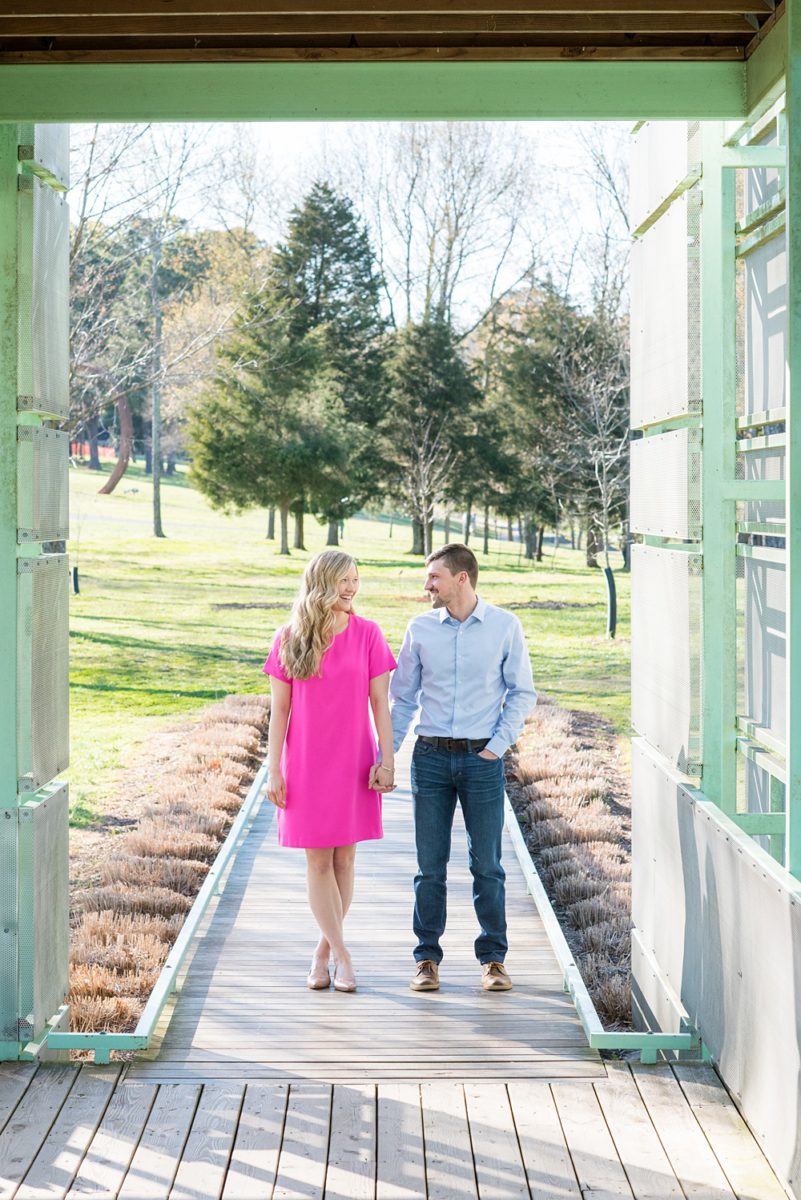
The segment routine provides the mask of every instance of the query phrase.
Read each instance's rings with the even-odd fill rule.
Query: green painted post
[[[19,1057],[16,1036],[18,974],[17,969],[17,733],[16,729],[17,603],[16,560],[17,501],[16,448],[17,402],[17,125],[0,123],[0,615],[0,801],[0,1059]]]
[[[786,718],[786,866],[797,877],[801,877],[801,0],[786,0],[785,19],[787,27],[787,82],[786,105],[788,158],[787,179],[788,345],[788,379],[786,445],[786,587],[786,671],[787,685]]]
[[[17,807],[16,727],[16,550],[17,509],[16,488],[17,363],[17,165],[17,125],[1,124],[0,129],[0,612],[2,616],[0,623],[0,808]]]
[[[703,654],[703,759],[702,786],[705,796],[730,814],[736,807],[736,564],[735,505],[730,489],[735,476],[736,400],[735,390],[736,304],[735,281],[735,172],[722,168],[724,128],[715,122],[703,126],[703,202],[701,220],[701,287],[703,433],[702,480],[703,530]]]

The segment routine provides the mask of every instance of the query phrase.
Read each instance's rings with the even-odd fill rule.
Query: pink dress
[[[351,613],[347,627],[336,636],[323,657],[321,675],[305,680],[290,680],[278,658],[282,630],[277,633],[263,672],[292,685],[291,711],[281,763],[286,786],[286,808],[277,810],[278,837],[280,845],[305,848],[334,847],[383,837],[380,794],[368,787],[369,772],[376,759],[377,746],[369,711],[369,680],[394,669],[397,664],[378,624]]]

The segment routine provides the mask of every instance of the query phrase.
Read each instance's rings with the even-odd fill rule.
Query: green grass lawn
[[[162,484],[164,540],[150,535],[152,488],[139,467],[130,469],[111,497],[96,494],[103,476],[82,467],[71,471],[71,564],[79,567],[81,592],[71,600],[71,789],[73,824],[85,824],[101,809],[119,768],[152,730],[231,692],[262,692],[268,684],[260,669],[275,631],[285,618],[306,560],[324,546],[325,530],[309,517],[306,521],[307,552],[294,552],[289,559],[275,553],[275,543],[266,540],[266,514],[261,510],[230,518],[214,512],[180,475]],[[582,554],[561,548],[536,567],[519,560],[519,547],[493,540],[486,558],[474,538],[481,567],[480,594],[499,605],[551,602],[567,607],[518,609],[530,648],[536,685],[563,705],[604,714],[621,735],[629,731],[629,576],[618,573],[619,628],[616,641],[605,639],[605,591],[602,573],[585,568]],[[343,547],[359,559],[362,584],[357,610],[380,623],[395,651],[399,648],[407,620],[425,607],[422,560],[409,555],[409,528],[382,520],[354,519],[347,523]]]

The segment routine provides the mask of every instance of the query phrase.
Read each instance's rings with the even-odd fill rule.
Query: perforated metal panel
[[[700,460],[699,437],[695,431],[682,429],[635,440],[631,442],[631,503],[630,524],[633,532],[692,540],[700,535]]]
[[[655,123],[648,122],[633,136],[631,155],[631,188],[630,203],[632,227],[636,229],[647,217],[651,216],[665,199],[687,175],[688,165],[688,127],[686,122],[667,121]]]
[[[17,947],[17,818],[16,809],[2,809],[0,813],[0,1040],[17,1041],[18,960]]]
[[[697,231],[699,193],[695,189],[679,198],[645,235],[633,243],[631,262],[631,424],[636,428],[699,410],[700,406]]]
[[[782,233],[747,255],[744,261],[745,384],[743,410],[746,414],[784,407],[786,403],[787,301],[787,269],[786,236]]]
[[[69,125],[40,124],[35,126],[34,145],[34,160],[48,171],[63,187],[69,187],[70,156]]]
[[[673,765],[689,771],[700,759],[701,712],[701,692],[699,662],[701,624],[700,587],[700,556],[684,551],[638,546],[632,549],[632,723],[635,729]]]
[[[743,631],[743,696],[745,709],[743,715],[781,740],[786,737],[786,572],[783,564],[748,558],[742,560],[744,618]]]
[[[62,194],[55,192],[31,175],[20,178],[19,209],[18,276],[20,302],[18,306],[18,345],[19,407],[56,416],[66,416],[69,408],[68,363],[69,331],[69,223],[68,208]]]
[[[20,905],[19,932],[21,1037],[36,1037],[42,1032],[47,1021],[64,1001],[68,983],[69,914],[68,785],[63,785],[45,798],[32,800],[19,810]]]
[[[68,492],[68,469],[69,435],[49,428],[25,426],[18,428],[17,466],[18,542],[66,539],[69,535]]]
[[[17,743],[20,791],[34,791],[52,779],[68,765],[68,695],[69,669],[68,654],[69,620],[68,555],[46,555],[38,558],[18,559],[18,606]]]

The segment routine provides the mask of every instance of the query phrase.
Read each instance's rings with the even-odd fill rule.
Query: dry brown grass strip
[[[191,906],[192,900],[187,896],[177,891],[163,887],[141,888],[117,883],[106,887],[88,889],[80,895],[77,902],[78,911],[107,911],[119,914],[139,913],[169,917],[179,914],[185,914]]]
[[[137,828],[115,840],[115,853],[100,869],[100,886],[77,893],[74,902],[75,925],[71,937],[71,981],[69,994],[73,1029],[115,1031],[133,1028],[188,911],[228,831],[264,751],[269,715],[269,697],[227,697],[174,735],[174,750],[168,736],[166,752],[157,755],[159,782],[143,784],[143,816]]]
[[[599,1014],[608,1025],[631,1027],[630,960],[631,891],[630,828],[625,808],[616,803],[613,781],[607,776],[602,757],[587,745],[586,731],[581,744],[573,734],[573,715],[549,702],[538,704],[526,726],[508,770],[509,789],[527,843],[551,899],[565,915],[567,937]]]

